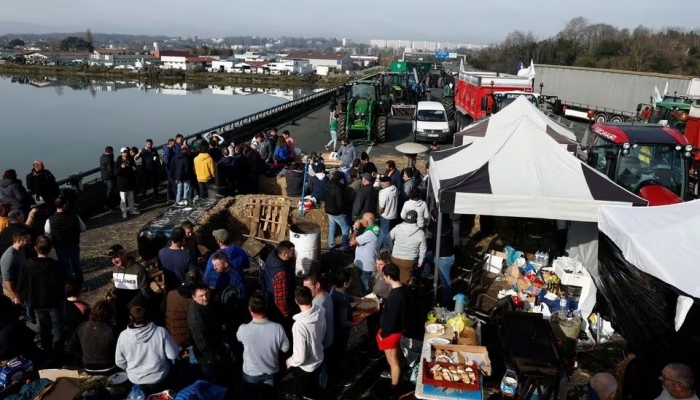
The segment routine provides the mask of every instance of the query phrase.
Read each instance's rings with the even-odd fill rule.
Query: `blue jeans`
[[[348,224],[344,215],[328,215],[329,227],[328,244],[331,249],[334,247],[335,242],[336,224],[340,227],[341,231],[342,245],[344,251],[349,251],[349,238],[348,236],[349,228]]]
[[[113,203],[114,185],[114,180],[106,180],[108,181],[104,181],[106,187],[105,202],[105,206],[110,207],[111,207]]]
[[[454,264],[455,260],[455,255],[445,257],[440,257],[439,262],[439,278],[443,286],[442,293],[441,297],[443,306],[446,306],[452,302],[451,283],[451,269]]]
[[[264,374],[256,376],[252,376],[242,373],[243,386],[245,391],[250,397],[246,398],[257,399],[270,399],[275,398],[276,394],[277,378],[277,374]]]
[[[387,250],[391,251],[393,247],[393,243],[391,243],[391,239],[389,235],[391,229],[391,225],[394,220],[390,220],[380,216],[380,225],[379,246],[379,250]]]
[[[200,199],[204,199],[208,198],[208,183],[206,183],[198,182],[198,189],[199,197]]]
[[[189,199],[190,186],[190,182],[188,181],[181,181],[177,183],[176,192],[176,202],[179,202],[184,199]]]
[[[39,325],[41,342],[43,350],[50,353],[56,348],[55,344],[59,344],[57,350],[60,350],[63,342],[63,330],[64,326],[60,311],[56,308],[52,308],[50,309],[36,309],[35,311]]]
[[[364,295],[368,294],[370,291],[369,285],[372,274],[372,271],[365,271],[361,269],[356,267],[358,270],[360,276],[360,280],[362,291]]]
[[[65,269],[68,276],[73,276],[81,282],[83,282],[83,271],[82,266],[80,260],[80,248],[81,247],[77,246],[69,249],[56,249],[56,253],[58,261],[62,264]]]

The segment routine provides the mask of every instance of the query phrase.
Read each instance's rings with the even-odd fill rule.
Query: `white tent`
[[[497,113],[487,119],[468,126],[467,128],[459,132],[454,135],[454,145],[458,146],[482,139],[492,132],[497,131],[523,116],[527,116],[531,119],[543,130],[557,142],[566,148],[570,151],[575,150],[577,143],[574,133],[553,121],[534,105],[525,98],[521,96]]]

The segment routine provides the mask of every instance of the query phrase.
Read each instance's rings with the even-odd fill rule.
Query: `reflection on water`
[[[304,88],[288,89],[266,88],[220,85],[209,85],[183,82],[179,83],[147,83],[135,81],[107,81],[93,80],[81,78],[12,76],[10,82],[18,84],[24,84],[39,88],[53,88],[58,95],[63,95],[63,89],[71,89],[77,91],[88,91],[94,98],[100,92],[115,92],[119,90],[136,88],[143,91],[166,95],[192,95],[209,94],[235,96],[264,95],[282,98],[288,101],[294,100],[325,89],[310,89]]]

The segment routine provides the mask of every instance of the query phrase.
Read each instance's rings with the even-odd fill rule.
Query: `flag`
[[[524,64],[522,60],[519,60],[517,65],[517,69],[518,71],[524,68]]]
[[[658,90],[658,87],[655,86],[652,102],[653,107],[655,108],[657,102],[661,102],[663,99],[661,95]]]
[[[667,95],[668,93],[668,88],[669,84],[667,80],[663,94],[663,96]]]

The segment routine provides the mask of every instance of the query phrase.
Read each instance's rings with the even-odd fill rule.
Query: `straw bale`
[[[285,177],[283,176],[268,177],[264,175],[259,175],[259,183],[258,192],[262,195],[266,195],[285,196],[287,192],[287,186]]]
[[[408,158],[405,156],[397,153],[397,154],[375,156],[370,153],[370,159],[376,166],[379,172],[379,173],[383,173],[385,168],[385,163],[390,160],[392,160],[396,163],[397,169],[402,170],[408,166]],[[416,166],[421,173],[425,175],[426,169],[426,164],[430,158],[426,155],[422,154],[417,156],[416,162]]]
[[[234,197],[225,197],[218,201],[219,202],[210,209],[201,213],[198,218],[195,225],[195,233],[197,236],[199,244],[203,245],[208,248],[212,248],[216,245],[212,237],[212,232],[217,229],[226,229],[227,227],[226,221],[229,207],[235,202]]]

